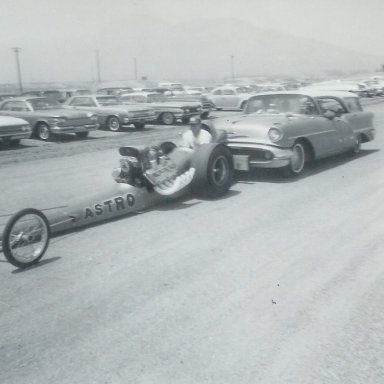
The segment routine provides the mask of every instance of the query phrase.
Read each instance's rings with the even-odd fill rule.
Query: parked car
[[[67,100],[64,104],[74,108],[93,112],[97,114],[100,126],[105,127],[111,131],[116,132],[120,130],[124,126],[131,125],[133,124],[136,129],[143,129],[146,123],[155,120],[155,111],[149,106],[128,105],[124,104],[118,97],[110,95],[81,95],[79,96],[75,96]]]
[[[89,112],[77,111],[63,107],[60,103],[52,99],[40,97],[18,97],[13,99],[3,101],[0,105],[0,115],[4,115],[22,118],[31,125],[33,137],[46,141],[52,139],[56,134],[69,133],[74,133],[80,138],[86,138],[90,132],[98,128],[97,116],[93,113]]]
[[[0,102],[4,100],[13,98],[17,96],[18,95],[12,94],[0,94]]]
[[[181,83],[169,82],[160,82],[162,83],[158,83],[158,87],[161,88],[168,88],[175,94],[185,94],[186,92],[183,85]]]
[[[214,105],[213,103],[207,96],[203,95],[181,94],[177,95],[173,95],[167,96],[167,99],[172,102],[178,102],[176,101],[187,102],[195,102],[201,104],[202,108],[201,118],[208,118],[209,115],[212,109],[214,109]]]
[[[134,92],[134,89],[130,87],[108,87],[106,88],[101,88],[96,91],[97,94],[104,95],[109,95],[118,96],[122,94]]]
[[[8,116],[0,116],[0,140],[7,143],[12,146],[19,145],[21,139],[25,139],[30,138],[31,134],[31,128],[27,121],[22,119]]]
[[[310,90],[333,91],[341,91],[350,92],[355,94],[361,97],[370,97],[374,96],[374,91],[365,84],[361,82],[350,80],[338,80],[336,81],[327,81],[318,83],[314,83],[307,86],[301,88],[302,91]]]
[[[362,143],[374,140],[373,113],[363,111],[358,96],[348,92],[326,91],[286,91],[282,92],[258,94],[250,98],[243,113],[234,116],[216,119],[214,123],[216,129],[223,129],[227,131],[228,137],[227,145],[231,149],[234,159],[235,169],[247,171],[253,168],[281,168],[286,176],[295,176],[300,175],[308,161],[323,158],[343,152],[359,153]]]
[[[153,109],[155,114],[155,120],[167,125],[174,124],[177,120],[185,123],[189,122],[190,117],[203,114],[202,106],[200,103],[192,101],[185,101],[171,100],[161,93],[145,92],[138,93],[131,93],[123,95],[119,98],[122,102],[128,104],[149,103]]]
[[[232,86],[221,86],[223,87],[218,87],[212,90],[209,98],[213,103],[218,110],[225,109],[243,109],[247,101],[252,95],[246,87]]]

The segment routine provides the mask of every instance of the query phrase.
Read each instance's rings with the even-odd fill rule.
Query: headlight
[[[23,125],[22,127],[21,125],[21,129],[23,132],[27,132],[31,131],[31,129],[29,125]]]
[[[189,108],[185,108],[184,110],[187,114],[188,112],[189,114],[190,110]]]
[[[89,114],[88,116],[91,120],[95,121],[98,120],[98,116],[95,114]]]
[[[269,139],[273,142],[276,142],[282,139],[283,135],[283,133],[279,128],[275,127],[271,128],[270,128],[268,132]]]

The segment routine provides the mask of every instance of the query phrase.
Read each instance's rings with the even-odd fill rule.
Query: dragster
[[[115,169],[112,174],[115,182],[110,190],[99,192],[67,208],[45,214],[40,210],[32,208],[26,208],[14,214],[5,225],[0,241],[0,246],[8,262],[19,268],[25,268],[39,262],[47,250],[50,238],[71,230],[137,212],[169,200],[189,194],[193,194],[199,197],[218,198],[227,194],[233,182],[233,160],[229,149],[222,143],[215,143],[203,144],[193,149],[176,146],[174,142],[164,142],[157,146],[127,146],[119,148],[120,157],[120,167]]]

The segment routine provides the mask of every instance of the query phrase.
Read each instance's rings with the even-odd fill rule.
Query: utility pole
[[[233,79],[235,78],[234,67],[234,55],[232,55],[230,56],[231,62],[231,78]]]
[[[21,72],[19,56],[19,52],[21,49],[22,48],[15,47],[11,49],[15,52],[17,68],[18,77],[19,87],[20,94],[21,93],[23,92],[22,80],[21,76]]]
[[[138,77],[137,74],[137,60],[138,59],[134,58],[134,77],[136,81]]]
[[[97,79],[98,83],[101,83],[100,67],[100,63],[99,50],[97,50],[95,51],[96,55],[96,59],[97,73]]]

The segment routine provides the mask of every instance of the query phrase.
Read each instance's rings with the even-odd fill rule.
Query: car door
[[[334,131],[330,132],[330,136],[332,140],[330,144],[330,148],[333,148],[333,153],[339,153],[344,151],[352,146],[354,141],[354,136],[353,129],[347,117],[349,113],[345,107],[337,98],[329,97],[319,97],[317,101],[323,114],[326,114],[327,111],[333,111],[335,115],[333,118],[329,117],[323,117],[332,123],[334,127]]]
[[[343,99],[344,102],[348,111],[348,112],[343,115],[343,119],[351,126],[354,133],[359,132],[370,130],[374,129],[373,124],[373,113],[371,112],[363,111],[359,99],[356,97],[349,97]]]
[[[216,108],[223,108],[223,91],[220,89],[216,89],[218,90],[214,90],[211,95],[211,99],[213,102]]]
[[[238,100],[239,98],[234,89],[223,89],[223,107],[226,108],[238,108]]]

